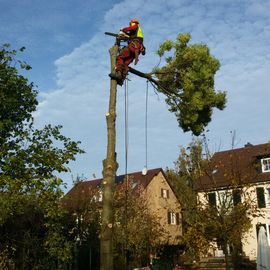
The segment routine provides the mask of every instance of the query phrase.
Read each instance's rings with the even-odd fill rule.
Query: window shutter
[[[212,193],[208,193],[208,198],[210,207],[211,206],[216,206],[216,196],[215,192],[210,192]]]
[[[167,198],[169,199],[169,190],[166,190],[167,194]]]
[[[171,224],[171,212],[168,212],[167,215],[168,220],[168,224]]]
[[[180,214],[178,213],[176,213],[176,225],[179,225],[180,223]]]
[[[163,189],[161,187],[161,196],[163,199]]]
[[[257,187],[256,190],[257,197],[258,207],[261,208],[265,208],[266,206],[265,198],[264,189],[263,187]]]
[[[240,202],[241,204],[241,194],[240,190],[233,190],[233,194],[232,192],[233,198],[233,205],[235,206],[239,204]]]

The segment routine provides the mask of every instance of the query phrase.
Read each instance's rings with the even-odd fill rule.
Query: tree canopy
[[[19,130],[22,126],[23,122],[30,120],[32,116],[32,112],[35,111],[36,107],[38,103],[36,98],[37,94],[37,91],[33,89],[33,83],[29,83],[27,78],[19,74],[18,67],[22,70],[30,70],[31,68],[29,65],[22,61],[14,59],[18,51],[15,50],[11,50],[10,45],[6,44],[0,48],[0,109],[1,107],[0,123],[1,141],[5,140],[14,132]],[[23,46],[19,51],[23,52],[25,48]]]
[[[184,132],[189,131],[196,135],[200,135],[211,120],[213,108],[217,108],[221,110],[225,109],[226,97],[226,93],[215,90],[214,76],[220,67],[220,63],[215,57],[211,55],[208,46],[204,44],[188,44],[191,38],[190,34],[179,34],[175,42],[171,40],[167,40],[161,44],[157,52],[160,57],[165,56],[164,64],[160,67],[156,67],[153,71],[158,80],[157,86],[158,90],[166,96],[166,101],[169,106],[169,110],[175,114],[179,125]]]
[[[43,129],[35,129],[32,114],[36,109],[38,104],[37,97],[37,91],[23,74],[32,68],[23,61],[17,60],[17,51],[10,48],[10,45],[6,44],[0,47],[0,263],[1,269],[56,269],[61,269],[61,265],[71,257],[72,244],[66,237],[67,233],[63,224],[65,214],[60,203],[60,199],[63,194],[62,187],[63,182],[55,174],[68,171],[68,162],[75,159],[76,154],[84,152],[79,148],[79,143],[61,134],[61,126],[46,125]],[[23,52],[25,48],[21,48],[18,52]]]

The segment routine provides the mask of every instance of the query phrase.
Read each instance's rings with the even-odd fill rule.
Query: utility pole
[[[118,164],[116,160],[116,154],[115,150],[116,142],[116,130],[115,126],[116,118],[116,110],[117,88],[117,84],[116,80],[110,80],[110,89],[109,110],[106,115],[107,129],[107,156],[105,160],[103,160],[103,179],[102,183],[103,193],[103,198],[102,221],[101,228],[100,251],[100,270],[113,270],[113,226],[114,222],[113,203],[113,197],[116,173],[118,168]],[[119,41],[117,38],[115,45],[109,50],[110,54],[111,66],[111,72],[114,72],[116,60],[117,55],[119,47]]]

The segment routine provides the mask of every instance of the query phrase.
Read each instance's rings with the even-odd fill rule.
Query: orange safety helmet
[[[132,19],[130,22],[130,26],[134,26],[135,24],[139,24],[139,21],[136,19]]]

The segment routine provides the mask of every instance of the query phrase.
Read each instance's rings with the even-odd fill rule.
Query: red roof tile
[[[90,194],[90,192],[97,188],[101,187],[102,178],[98,179],[88,180],[80,182],[73,187],[66,195],[68,197],[77,196],[80,194],[84,193],[84,195]],[[128,176],[129,181],[133,181],[135,183],[139,186],[146,188],[153,178],[160,172],[164,173],[162,169],[163,168],[155,168],[157,169],[152,169],[148,170],[146,175],[143,175],[141,171],[132,173],[129,173]],[[124,183],[125,175],[118,175],[120,176],[116,176],[115,184],[120,184]]]
[[[218,152],[214,154],[211,160],[209,168],[207,169],[207,173],[202,177],[201,177],[197,187],[198,190],[211,189],[225,187],[232,185],[232,181],[234,181],[239,185],[244,184],[270,181],[270,172],[262,173],[261,168],[261,164],[260,159],[266,157],[270,157],[270,145],[268,142],[267,144],[253,145],[248,144],[246,147],[241,148]]]

